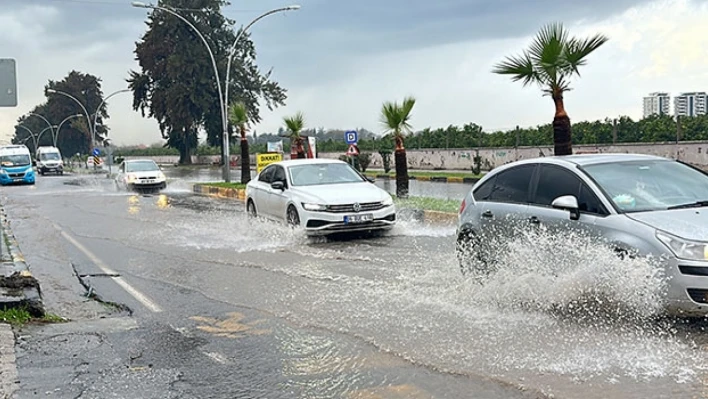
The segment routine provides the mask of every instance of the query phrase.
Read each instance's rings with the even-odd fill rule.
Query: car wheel
[[[41,176],[44,176],[45,172],[44,174],[44,171],[40,170],[40,172],[39,172]]]
[[[291,205],[288,207],[287,214],[287,223],[293,227],[301,225],[300,224],[300,220],[299,215],[295,207]]]
[[[489,262],[483,257],[480,245],[480,238],[471,231],[463,231],[457,238],[455,250],[462,275],[470,273],[475,276],[481,276],[488,275],[490,272]]]
[[[247,203],[247,214],[248,216],[253,218],[257,217],[257,213],[256,208],[254,203],[250,198]]]

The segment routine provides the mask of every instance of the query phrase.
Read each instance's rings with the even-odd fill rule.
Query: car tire
[[[247,213],[248,217],[252,218],[256,218],[257,216],[257,211],[254,203],[253,200],[249,199],[247,203]]]
[[[489,262],[482,256],[480,249],[480,240],[477,235],[470,231],[462,231],[459,235],[456,242],[455,251],[459,264],[460,270],[463,275],[470,274],[474,276],[484,276],[489,274],[490,272]]]
[[[290,205],[287,210],[286,214],[286,218],[287,224],[293,227],[296,227],[300,225],[300,220],[299,215],[296,208],[292,205]]]

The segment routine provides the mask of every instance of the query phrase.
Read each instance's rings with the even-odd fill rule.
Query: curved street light
[[[45,128],[38,134],[37,139],[37,145],[41,140],[41,138],[44,132],[51,129],[53,133],[54,130],[52,129],[58,127],[55,125],[56,126],[52,126]],[[38,145],[37,146],[38,149]],[[36,153],[36,150],[35,151]]]
[[[101,108],[107,100],[116,95],[121,93],[130,91],[130,89],[122,89],[112,93],[105,97],[97,108],[95,113],[94,114],[93,128],[93,132],[94,136],[96,134],[97,118]]]
[[[27,114],[30,115],[38,117],[45,121],[50,129],[53,129],[52,128],[52,124],[43,116],[37,113],[36,113],[31,112]],[[54,134],[53,131],[54,130],[52,130],[52,134]]]
[[[236,51],[236,47],[240,39],[249,28],[262,19],[270,15],[281,12],[298,10],[302,7],[298,5],[292,5],[290,6],[271,10],[259,16],[250,22],[245,28],[241,29],[234,41],[229,51],[227,65],[225,84],[225,96],[224,103],[228,108],[229,100],[229,83],[231,64]],[[224,166],[223,173],[225,182],[230,182],[230,166],[228,161],[230,157],[229,153],[230,149],[229,137],[227,129],[225,128],[222,136],[224,151],[223,158]]]
[[[235,49],[238,42],[242,35],[253,25],[260,20],[270,15],[284,11],[298,10],[301,6],[297,5],[275,9],[267,12],[256,18],[240,31],[235,40],[230,50],[228,57],[226,76],[224,87],[225,94],[222,94],[222,89],[217,66],[212,50],[205,38],[197,28],[185,18],[172,9],[162,7],[137,1],[134,1],[130,4],[134,7],[161,10],[169,13],[177,17],[191,27],[201,39],[206,47],[210,55],[217,83],[222,120],[222,148],[223,178],[226,182],[230,182],[230,166],[229,161],[230,155],[228,127],[228,121],[227,117],[228,113],[228,91],[231,62],[235,53]]]
[[[85,115],[80,114],[76,114],[67,117],[59,124],[57,130],[56,128],[56,133],[53,137],[53,143],[55,148],[57,145],[59,135],[60,131],[61,128],[64,123],[73,118],[79,117],[83,117]]]
[[[90,125],[90,117],[88,112],[83,104],[76,98],[70,94],[65,92],[49,88],[47,92],[51,94],[58,94],[63,95],[70,98],[76,102],[80,106],[84,112],[87,119],[88,129],[91,136],[91,149],[95,148],[94,136],[93,131]]]
[[[28,128],[22,125],[18,125],[15,127],[19,127],[22,128],[26,130],[30,133],[30,136],[33,140],[35,149],[35,153],[36,155],[36,150],[38,146],[38,142],[37,139],[32,131]],[[28,139],[26,139],[21,143],[23,143]]]

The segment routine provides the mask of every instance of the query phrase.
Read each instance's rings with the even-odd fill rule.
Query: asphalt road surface
[[[299,232],[277,224],[246,220],[241,203],[192,195],[186,182],[177,181],[157,196],[118,192],[106,178],[85,176],[41,177],[35,186],[3,187],[0,194],[14,231],[33,272],[40,281],[48,311],[72,320],[66,323],[29,325],[18,332],[17,354],[22,398],[538,398],[683,398],[708,397],[705,323],[658,318],[652,300],[661,292],[661,282],[646,278],[644,263],[619,264],[603,249],[546,236],[516,246],[506,260],[511,271],[483,285],[460,274],[454,255],[454,226],[433,226],[403,221],[387,236],[309,240]],[[559,247],[564,249],[563,263],[558,261]]]

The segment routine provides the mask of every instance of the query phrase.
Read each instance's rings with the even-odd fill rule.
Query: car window
[[[275,169],[274,165],[269,167],[266,167],[259,175],[258,180],[265,183],[271,183],[272,181],[273,173]]]
[[[491,201],[499,202],[520,203],[528,203],[529,188],[532,175],[536,165],[530,164],[528,165],[522,165],[499,173],[496,177],[494,186],[490,198]]]
[[[577,198],[580,211],[585,212],[601,214],[605,214],[604,208],[599,200],[581,179],[572,172],[561,167],[553,165],[541,165],[539,172],[539,177],[532,204],[551,207],[552,201],[561,196],[571,195]]]
[[[144,172],[155,171],[159,170],[159,166],[153,161],[134,161],[126,164],[126,172]]]
[[[286,183],[286,177],[284,168],[279,166],[274,167],[274,171],[272,179],[273,182],[277,181],[281,181],[285,183]]]
[[[476,201],[488,201],[493,191],[494,186],[496,178],[496,176],[492,176],[491,178],[486,181],[473,191],[473,196]]]
[[[358,183],[366,181],[356,170],[346,163],[316,163],[293,166],[289,167],[292,184],[294,186],[301,186],[324,185],[335,184]]]

